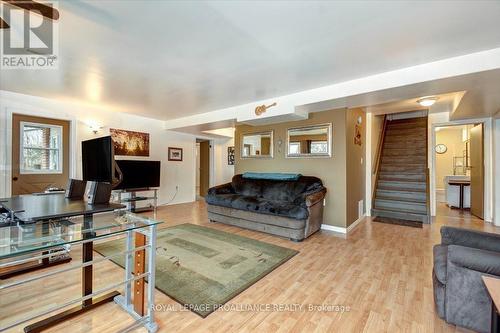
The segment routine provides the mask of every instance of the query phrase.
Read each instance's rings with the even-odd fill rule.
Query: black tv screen
[[[101,182],[112,182],[114,170],[114,150],[112,140],[110,136],[108,136],[82,142],[82,164],[83,180]]]
[[[123,175],[123,181],[114,189],[137,189],[159,187],[160,185],[160,178],[161,162],[159,161],[124,160],[115,160]]]

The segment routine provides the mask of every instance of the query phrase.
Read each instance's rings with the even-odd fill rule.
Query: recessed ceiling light
[[[433,105],[438,99],[437,97],[426,97],[418,100],[417,101],[421,106],[428,107]]]

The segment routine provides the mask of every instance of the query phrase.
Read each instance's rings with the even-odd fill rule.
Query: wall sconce
[[[99,131],[102,130],[103,126],[97,122],[95,121],[89,121],[85,123],[89,126],[90,129],[95,135],[98,134]]]

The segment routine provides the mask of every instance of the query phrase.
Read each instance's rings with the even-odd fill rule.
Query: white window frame
[[[63,147],[63,141],[64,135],[63,130],[63,126],[58,125],[38,123],[32,122],[28,122],[20,121],[20,135],[19,139],[20,143],[19,164],[20,174],[63,174],[63,156],[64,152]],[[24,126],[30,126],[60,129],[61,136],[60,137],[60,144],[58,148],[39,148],[37,149],[55,150],[59,150],[58,159],[59,159],[58,164],[59,168],[56,170],[28,170],[24,169],[24,150],[25,148],[29,149],[34,147],[24,147]]]

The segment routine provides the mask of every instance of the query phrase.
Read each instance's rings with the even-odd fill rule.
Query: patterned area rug
[[[160,230],[157,237],[156,278],[156,288],[201,316],[206,317],[212,312],[294,256],[298,251],[274,245],[210,228],[189,224],[183,224],[169,228]],[[112,242],[96,245],[95,250],[105,256],[124,250],[125,246],[125,240],[121,239]],[[124,260],[122,256],[112,261],[124,268]]]

